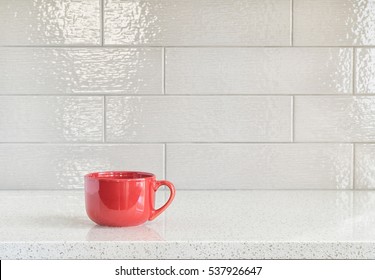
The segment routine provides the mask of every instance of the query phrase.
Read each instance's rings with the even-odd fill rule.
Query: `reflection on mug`
[[[110,227],[106,227],[95,225],[88,232],[86,236],[86,241],[163,241],[164,239],[153,229],[145,225],[134,227],[126,227],[128,228],[120,227],[116,228]]]

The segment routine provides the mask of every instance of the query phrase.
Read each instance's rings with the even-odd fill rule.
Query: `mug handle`
[[[168,187],[170,190],[170,195],[168,200],[163,206],[158,209],[154,209],[154,205],[151,213],[151,214],[149,218],[150,221],[154,219],[160,215],[171,203],[173,200],[175,196],[175,189],[174,185],[170,182],[165,180],[161,180],[156,182],[154,190],[155,194],[156,192],[160,187],[164,185]]]

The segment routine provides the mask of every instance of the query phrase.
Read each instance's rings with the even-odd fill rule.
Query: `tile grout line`
[[[281,97],[305,97],[303,96],[312,97],[347,97],[353,95],[351,94],[296,94],[260,94],[261,93],[253,94],[164,94],[130,94],[112,93],[108,94],[98,93],[87,93],[71,94],[72,93],[63,94],[65,93],[57,94],[2,94],[0,92],[0,97],[87,97],[87,98],[96,96],[103,97],[103,96],[110,97],[164,97],[162,96],[171,97],[192,97],[196,98],[205,97]],[[375,95],[371,93],[366,94],[360,94],[360,96],[375,97]]]
[[[117,49],[126,48],[138,49],[157,48],[161,49],[164,48],[229,48],[247,48],[251,49],[256,48],[264,49],[271,48],[317,48],[348,48],[346,49],[357,48],[359,49],[364,48],[374,48],[375,45],[354,46],[352,45],[329,45],[325,46],[311,45],[295,45],[291,46],[289,41],[289,45],[252,45],[202,45],[180,46],[170,45],[166,46],[148,45],[113,45],[109,44],[105,45],[97,44],[81,44],[77,45],[73,44],[59,45],[6,45],[0,45],[0,48],[62,48],[60,49],[69,48],[102,48],[103,46],[106,48],[119,48]],[[103,31],[103,36],[104,34],[104,29]],[[103,37],[103,42],[104,40],[104,35]]]
[[[166,94],[165,83],[165,49],[163,46],[162,51],[162,94],[164,95]]]
[[[292,126],[291,133],[291,139],[292,141],[290,142],[294,143],[295,141],[295,98],[296,97],[292,96],[291,103],[291,128]]]
[[[290,45],[293,46],[294,44],[293,32],[294,24],[294,2],[295,1],[291,0],[290,5]]]
[[[165,55],[166,51],[164,47],[162,49],[162,94],[164,95],[166,94],[165,81]],[[164,158],[164,179],[167,180],[167,162],[166,155],[167,143],[165,142],[163,146]],[[164,198],[166,201],[167,197],[166,194],[164,194]]]
[[[164,143],[164,150],[163,148],[164,152],[164,179],[167,180],[167,143]]]
[[[314,141],[316,142],[308,141],[304,141],[292,142],[288,141],[264,142],[248,142],[250,141],[242,142],[225,142],[221,141],[213,142],[206,142],[202,141],[196,142],[188,142],[184,141],[174,142],[154,142],[150,141],[138,142],[109,142],[107,141],[103,143],[102,141],[82,142],[75,141],[69,142],[0,142],[0,146],[3,145],[69,145],[73,146],[82,145],[99,145],[103,144],[110,145],[154,145],[158,144],[161,145],[168,144],[197,145],[301,145],[305,144],[312,145],[318,145],[322,144],[333,145],[340,145],[347,144],[345,145],[356,144],[375,144],[375,141],[371,142],[340,142]]]
[[[163,214],[163,237],[164,239],[166,235],[166,231],[167,225],[166,226],[167,219],[167,215],[168,211],[165,211]],[[166,202],[168,198],[167,196],[167,192],[165,191],[163,191],[164,199],[164,203]]]
[[[352,231],[352,236],[354,236],[356,230],[355,231],[355,227],[356,229],[354,219],[355,215],[355,197],[356,193],[353,188],[353,193],[350,197],[351,201],[351,215]]]
[[[100,17],[101,23],[100,22],[101,27],[101,46],[104,46],[104,0],[100,0],[100,7],[101,19]]]
[[[352,60],[352,95],[356,95],[356,88],[355,84],[356,80],[356,49],[357,48],[353,47],[352,52],[352,57],[353,55]]]
[[[353,190],[356,190],[355,181],[355,170],[356,162],[355,164],[356,158],[356,145],[357,144],[353,143],[352,152],[352,186]]]
[[[103,141],[105,144],[107,140],[106,131],[106,126],[107,128],[106,121],[106,114],[107,116],[106,107],[106,96],[104,96],[103,101]]]
[[[357,190],[356,191],[355,180],[355,157],[356,145],[357,144],[353,143],[352,150],[352,170],[353,174],[352,175],[352,188],[353,194],[351,197],[351,210],[352,220],[351,218],[352,224],[352,234],[354,234],[355,230],[355,228],[353,218],[355,214],[355,194]]]

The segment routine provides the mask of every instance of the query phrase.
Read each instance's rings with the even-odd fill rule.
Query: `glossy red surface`
[[[86,212],[91,220],[100,225],[121,227],[122,226],[135,226],[154,219],[164,211],[170,204],[174,198],[175,194],[175,188],[171,182],[163,180],[157,181],[154,174],[142,172],[113,171],[104,172],[92,173],[85,176],[85,192]],[[159,187],[165,185],[170,189],[170,196],[165,205],[158,209],[155,209],[155,194]]]

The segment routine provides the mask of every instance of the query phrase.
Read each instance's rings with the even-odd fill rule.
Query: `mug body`
[[[143,223],[150,219],[153,209],[155,197],[155,191],[156,179],[153,174],[144,172],[122,171],[111,171],[109,172],[102,172],[92,173],[85,176],[85,193],[86,211],[90,219],[99,225],[110,226],[135,226]]]

